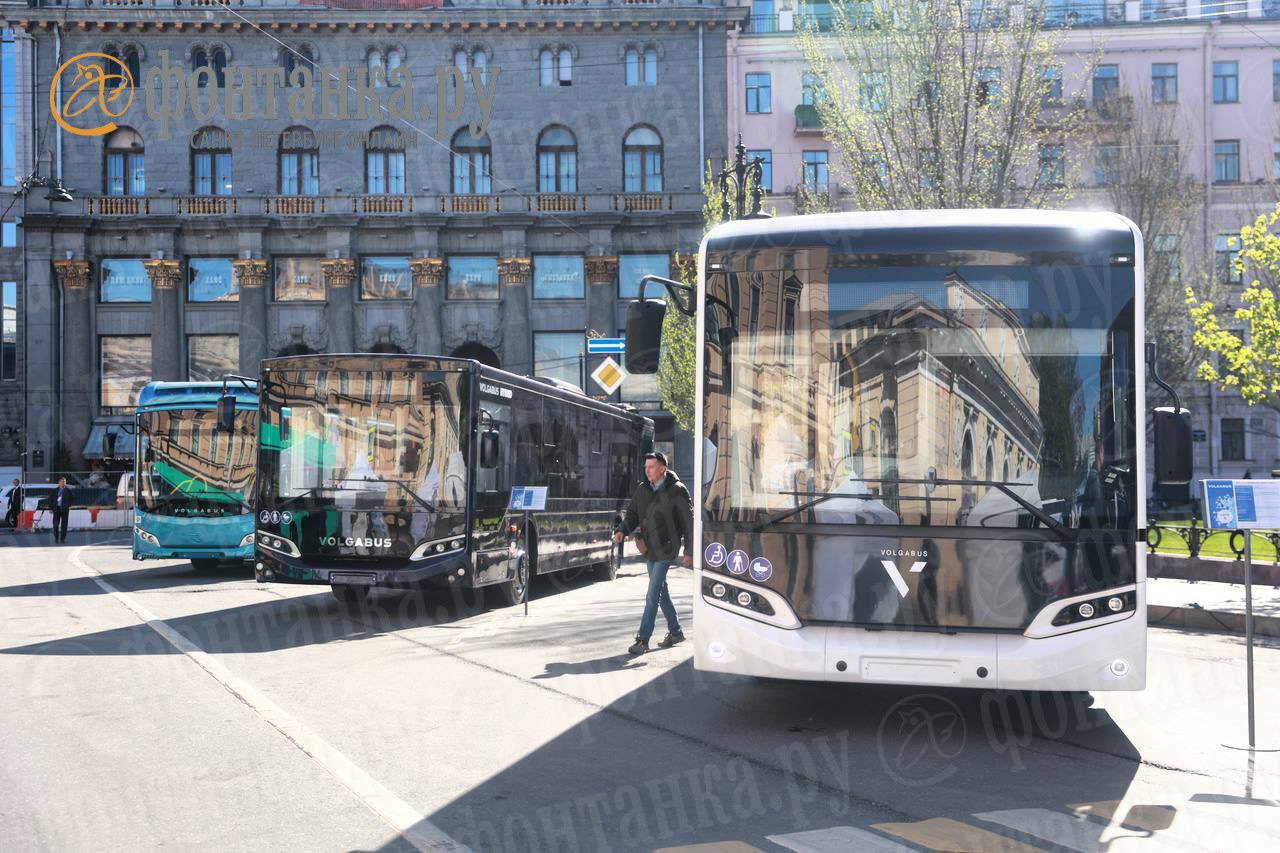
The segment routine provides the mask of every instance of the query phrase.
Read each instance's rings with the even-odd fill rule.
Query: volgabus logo
[[[392,544],[392,540],[388,538],[331,537],[321,538],[321,546],[332,547],[341,545],[351,547],[362,547],[389,548]]]

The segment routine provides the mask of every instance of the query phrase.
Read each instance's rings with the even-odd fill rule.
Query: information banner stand
[[[1254,672],[1254,629],[1252,595],[1252,532],[1258,529],[1280,530],[1280,480],[1202,480],[1206,526],[1212,529],[1242,531],[1244,535],[1244,565],[1246,660],[1247,724],[1248,746],[1244,747],[1226,744],[1230,748],[1269,752],[1280,751],[1278,747],[1258,747],[1256,739]]]
[[[529,541],[531,527],[532,511],[545,511],[547,487],[536,487],[514,486],[512,492],[508,510],[521,512],[523,517],[522,528],[524,535],[524,563],[527,574],[522,593],[524,616],[528,616],[528,606],[530,591],[533,580],[533,569],[529,557],[530,552]]]

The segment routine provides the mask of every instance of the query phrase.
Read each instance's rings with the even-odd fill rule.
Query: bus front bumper
[[[389,568],[375,560],[365,563],[356,561],[338,566],[321,566],[307,565],[305,556],[301,559],[284,556],[259,547],[252,558],[262,567],[254,571],[260,580],[317,584],[354,584],[382,588],[411,588],[433,582],[444,582],[451,576],[457,584],[471,586],[472,574],[470,555],[463,551],[444,555],[423,561],[419,564]]]
[[[136,531],[133,535],[133,560],[144,560],[187,559],[191,560],[208,559],[235,561],[249,561],[253,559],[254,551],[252,543],[236,546],[178,546],[170,547],[147,542]]]

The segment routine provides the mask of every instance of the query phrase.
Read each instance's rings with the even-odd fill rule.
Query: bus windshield
[[[284,371],[273,374],[267,395],[266,419],[261,428],[263,493],[266,504],[277,510],[380,510],[419,513],[464,513],[467,490],[467,470],[460,417],[463,373],[342,369]]]
[[[138,463],[137,504],[139,510],[148,514],[194,518],[233,516],[249,513],[253,484],[257,412],[238,412],[234,433],[217,431],[217,412],[211,409],[147,410],[139,414],[138,423],[143,453]]]
[[[716,450],[714,472],[706,472],[708,513],[713,520],[784,526],[808,523],[1048,529],[1126,529],[1135,525],[1134,269],[1130,266],[1093,265],[1069,258],[1036,260],[1033,256],[985,259],[954,252],[935,256],[859,255],[811,251],[727,253],[714,259],[706,288],[734,311],[731,331],[727,311],[707,312],[705,434]]]

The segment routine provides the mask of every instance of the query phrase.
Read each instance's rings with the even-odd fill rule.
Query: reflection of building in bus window
[[[852,620],[885,623],[894,621],[900,602],[900,597],[881,564],[882,552],[897,547],[895,540],[881,536],[815,535],[812,554],[814,613],[818,620],[848,621]],[[897,525],[900,518],[874,496],[855,470],[837,473],[826,492],[837,495],[815,506],[812,511],[816,523],[844,525],[873,524]]]

